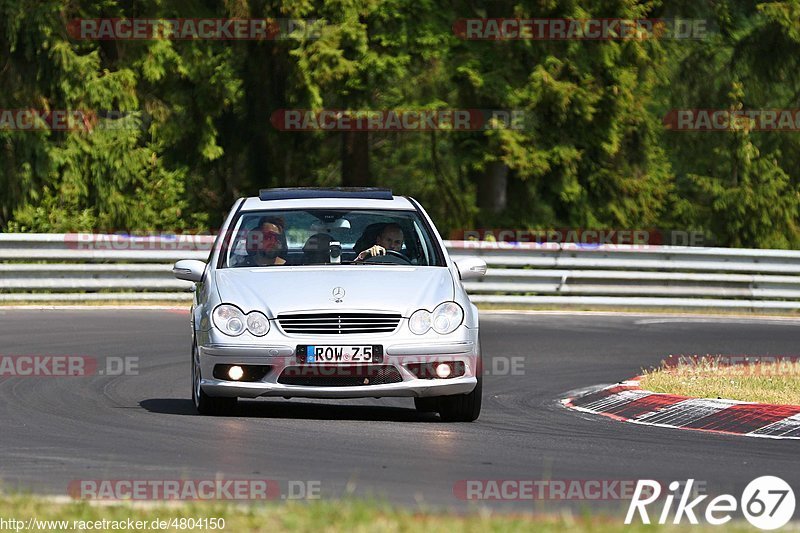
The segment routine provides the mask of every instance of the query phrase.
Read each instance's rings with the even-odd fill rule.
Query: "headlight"
[[[409,327],[412,332],[419,335],[426,333],[431,327],[431,313],[426,310],[422,309],[412,314],[409,320]]]
[[[436,307],[432,316],[432,327],[438,334],[448,334],[454,331],[462,323],[464,316],[462,308],[457,304],[453,302],[445,302]]]
[[[436,307],[433,313],[423,309],[418,310],[412,314],[409,320],[409,327],[412,332],[420,335],[426,333],[430,328],[440,334],[448,334],[453,332],[462,323],[464,316],[462,308],[454,302],[444,302]]]
[[[237,336],[242,334],[246,330],[245,321],[245,316],[243,312],[235,306],[227,304],[222,304],[215,308],[212,314],[214,325],[224,333],[231,336]]]
[[[247,315],[246,325],[248,330],[254,335],[260,337],[265,335],[269,332],[270,325],[269,321],[265,315],[257,311],[253,311]]]

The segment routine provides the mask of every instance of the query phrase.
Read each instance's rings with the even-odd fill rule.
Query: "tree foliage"
[[[239,0],[215,4],[196,0],[168,1],[0,0],[0,109],[114,111],[120,117],[95,121],[90,129],[18,131],[0,128],[0,227],[7,231],[145,230],[214,230],[234,199],[269,186],[381,185],[421,199],[443,230],[474,227],[545,227],[698,229],[706,232],[723,246],[800,247],[800,134],[790,131],[675,132],[664,128],[661,120],[671,109],[800,109],[800,8],[796,2],[613,0],[497,1],[483,7],[476,3],[393,0]],[[459,18],[705,18],[713,30],[699,40],[473,41],[459,38],[452,26]],[[503,126],[476,132],[285,132],[270,125],[271,114],[280,109],[490,109],[523,111],[522,128]],[[165,40],[95,41],[74,39],[66,29],[73,18],[273,18],[305,20],[308,26],[282,39],[263,41]]]

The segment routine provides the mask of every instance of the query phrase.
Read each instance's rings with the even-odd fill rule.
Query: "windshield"
[[[427,226],[415,211],[404,211],[307,209],[295,210],[245,211],[232,222],[230,236],[221,256],[220,268],[294,266],[298,265],[377,264],[428,266],[444,266],[442,256]]]

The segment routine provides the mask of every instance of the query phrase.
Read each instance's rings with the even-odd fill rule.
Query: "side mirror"
[[[206,266],[205,262],[197,260],[179,260],[173,267],[173,274],[178,279],[194,282],[201,282]]]
[[[463,257],[454,261],[459,272],[462,281],[463,280],[478,279],[485,275],[487,268],[485,261],[477,257]]]

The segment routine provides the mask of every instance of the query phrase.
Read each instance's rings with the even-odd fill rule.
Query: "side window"
[[[227,265],[233,267],[237,266],[243,262],[247,255],[247,238],[248,232],[253,230],[257,221],[255,217],[243,216],[239,218],[232,234],[231,244],[228,250],[228,254],[226,260]]]
[[[430,265],[433,262],[429,248],[421,243],[425,243],[424,234],[421,228],[415,221],[413,225],[414,233],[414,238],[417,245],[417,252],[420,258],[422,264]]]

